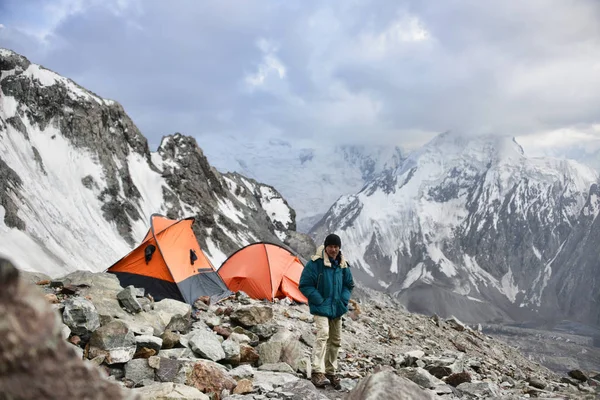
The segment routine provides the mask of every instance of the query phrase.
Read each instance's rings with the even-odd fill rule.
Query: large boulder
[[[195,388],[186,385],[169,382],[164,382],[162,383],[158,383],[132,390],[132,392],[141,396],[145,400],[210,400],[210,397]]]
[[[181,370],[185,377],[185,384],[196,388],[204,393],[211,394],[215,399],[220,399],[220,395],[223,390],[227,390],[232,391],[238,383],[234,380],[223,367],[209,361],[200,360],[196,362],[184,364]]]
[[[385,371],[371,375],[360,382],[347,396],[345,400],[377,400],[381,399],[394,400],[403,400],[407,399],[416,400],[432,400],[436,398],[433,393],[423,389],[413,382],[405,378],[401,377],[390,371]]]
[[[134,359],[125,364],[125,378],[130,381],[135,385],[140,383],[145,380],[154,380],[155,373],[153,368],[149,364],[147,359]]]
[[[225,355],[224,359],[228,363],[234,365],[238,365],[240,362],[240,344],[230,339],[226,339],[221,345],[224,351]]]
[[[231,321],[239,324],[245,327],[251,327],[256,325],[263,324],[269,321],[273,318],[273,311],[271,307],[265,306],[244,306],[246,307],[241,307],[234,311],[230,316]]]
[[[208,331],[193,331],[188,338],[188,346],[200,357],[214,361],[218,361],[226,358],[226,354],[216,334]]]
[[[72,351],[67,342],[61,337],[62,325],[58,314],[47,302],[39,289],[20,280],[18,270],[7,260],[0,258],[0,325],[0,385],[2,398],[25,399],[46,399],[50,400],[69,399],[133,399],[138,397],[134,394],[121,388],[118,384],[104,379],[97,367],[89,362],[85,362]]]
[[[70,328],[72,332],[78,335],[83,335],[94,331],[100,327],[100,321],[98,313],[92,302],[84,298],[79,297],[75,297],[64,301],[63,322]]]
[[[281,388],[281,393],[286,393],[286,400],[328,400],[329,398],[321,392],[308,380],[301,379],[296,381],[285,383]]]
[[[297,252],[303,259],[309,260],[311,256],[315,253],[317,247],[312,238],[307,234],[302,233],[294,231],[288,231],[288,235],[284,243]]]
[[[117,294],[117,298],[125,310],[133,314],[138,313],[142,311],[142,307],[137,298],[138,291],[136,290],[134,286],[130,285]]]
[[[122,321],[115,320],[96,330],[91,336],[90,341],[89,357],[92,358],[103,355],[106,357],[105,362],[109,365],[127,362],[132,359],[136,351],[136,341],[134,335]]]
[[[288,330],[282,329],[270,338],[268,342],[262,343],[258,346],[258,350],[260,357],[259,364],[274,364],[280,362],[286,362],[295,372],[299,368],[301,359],[303,355],[298,337]]]

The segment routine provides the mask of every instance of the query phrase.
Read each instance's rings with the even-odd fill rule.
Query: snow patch
[[[138,224],[135,237],[140,236],[139,233],[143,237],[147,231],[147,222],[152,214],[164,211],[162,190],[163,186],[168,186],[162,176],[151,169],[145,157],[138,153],[134,152],[130,147],[130,152],[127,157],[127,163],[129,167],[129,171],[133,182],[140,192],[141,196],[140,214],[142,215],[143,223]]]
[[[414,283],[417,281],[428,282],[433,282],[433,277],[429,271],[427,271],[424,263],[419,263],[413,268],[409,271],[405,279],[402,284],[401,289],[406,289],[410,287]]]
[[[26,225],[26,232],[6,227],[2,219],[0,225],[3,239],[0,243],[0,251],[16,262],[23,269],[40,272],[56,277],[78,269],[96,272],[103,271],[131,249],[120,235],[115,224],[107,222],[103,217],[102,204],[96,196],[105,188],[105,177],[101,166],[94,161],[95,157],[89,152],[72,146],[51,123],[43,131],[23,117],[23,122],[28,133],[29,141],[9,124],[6,137],[0,142],[0,158],[20,176],[22,184],[18,191],[28,200],[25,204],[18,198],[12,198],[19,207],[18,215]],[[82,181],[83,177],[93,182],[91,189],[84,187]],[[38,164],[33,148],[37,149],[42,165]],[[5,118],[4,109],[0,109],[0,117]],[[41,171],[43,165],[45,173]]]
[[[542,257],[540,252],[536,247],[532,245],[532,249],[535,255],[538,259],[538,260],[542,260]]]
[[[380,286],[386,289],[390,286],[390,284],[385,282],[381,280],[378,281],[378,282]]]
[[[210,237],[210,229],[207,233],[206,244],[206,250],[205,254],[211,263],[214,267],[217,271],[224,262],[228,257],[218,248]]]
[[[500,284],[501,284],[500,291],[513,303],[515,302],[517,294],[519,293],[519,289],[514,280],[511,267],[508,271],[501,279]]]
[[[269,187],[262,186],[260,187],[261,201],[261,205],[267,214],[267,215],[272,222],[277,221],[281,222],[285,228],[291,225],[292,220],[290,210],[282,198]]]
[[[245,218],[243,212],[235,208],[234,204],[229,199],[225,198],[219,198],[217,201],[218,205],[218,209],[228,218],[237,224],[244,225],[243,221],[241,220]]]
[[[12,96],[7,96],[3,94],[0,97],[0,102],[1,106],[0,109],[3,115],[2,116],[4,120],[17,115],[19,104],[16,99]]]

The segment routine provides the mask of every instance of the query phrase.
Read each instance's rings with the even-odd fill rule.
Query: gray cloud
[[[473,0],[423,1],[360,1],[329,3],[314,1],[265,2],[261,1],[142,1],[123,8],[118,1],[107,2],[63,0],[64,9],[55,8],[47,20],[28,20],[20,2],[8,2],[0,7],[4,29],[0,29],[0,43],[76,81],[103,96],[120,101],[154,147],[163,135],[177,131],[198,136],[200,143],[227,135],[244,139],[269,135],[289,138],[392,142],[412,146],[429,138],[432,134],[450,129],[468,133],[495,133],[525,135],[597,123],[600,115],[600,5],[596,0],[534,0],[526,2],[482,2]]]

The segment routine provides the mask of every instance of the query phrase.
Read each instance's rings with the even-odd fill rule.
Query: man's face
[[[336,245],[329,245],[325,247],[325,251],[330,258],[336,259],[340,251],[340,247]]]

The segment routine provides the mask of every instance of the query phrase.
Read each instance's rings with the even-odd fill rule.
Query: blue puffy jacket
[[[317,254],[306,264],[302,273],[299,284],[299,289],[307,298],[311,314],[327,317],[333,319],[340,317],[348,311],[348,304],[354,285],[353,277],[348,264],[340,253],[337,260],[331,260],[324,251],[324,246],[320,246],[317,250]]]

